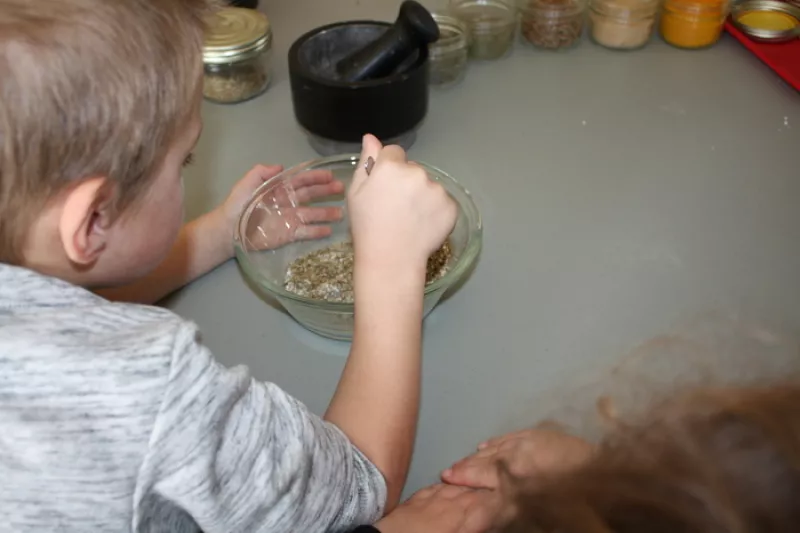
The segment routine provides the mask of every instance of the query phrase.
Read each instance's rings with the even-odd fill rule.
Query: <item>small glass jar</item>
[[[218,11],[210,20],[205,38],[203,53],[204,69],[203,96],[208,100],[216,103],[233,104],[253,99],[266,91],[271,80],[270,67],[272,36],[270,24],[266,16],[259,12],[248,8],[228,7]]]
[[[679,48],[692,49],[706,48],[715,44],[720,38],[728,12],[729,6],[728,0],[666,0],[662,9],[660,27],[662,37],[669,44]]]
[[[649,42],[654,26],[659,4],[657,0],[592,0],[590,7],[591,37],[595,43],[610,49],[629,50],[641,48]]]
[[[430,85],[444,87],[455,85],[463,79],[468,65],[469,53],[469,46],[468,29],[462,21],[454,17],[434,12],[433,17],[439,26],[440,38],[429,46],[430,78]]]
[[[552,50],[558,50],[570,48],[580,42],[583,32],[585,17],[585,3],[581,0],[524,0],[520,6],[521,18],[521,35],[523,40],[537,47]]]
[[[516,28],[516,12],[513,6],[501,0],[450,0],[450,11],[453,16],[459,19],[466,25],[469,35],[469,57],[480,60],[492,60],[502,58],[508,54],[513,45]]]

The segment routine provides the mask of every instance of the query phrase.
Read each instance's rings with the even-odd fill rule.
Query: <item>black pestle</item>
[[[415,0],[406,0],[401,6],[396,22],[381,37],[338,62],[336,66],[337,73],[341,81],[356,82],[388,76],[406,59],[418,49],[439,39],[438,25],[428,10]]]

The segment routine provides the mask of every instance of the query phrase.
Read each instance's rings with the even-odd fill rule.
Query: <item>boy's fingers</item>
[[[297,209],[297,215],[301,222],[305,224],[308,224],[324,222],[333,222],[341,220],[343,215],[342,209],[338,207],[303,207]]]
[[[365,182],[368,176],[365,166],[369,158],[372,157],[376,162],[382,151],[382,145],[376,137],[370,134],[366,134],[363,139],[361,156],[353,178],[352,188],[355,192]]]
[[[245,180],[252,181],[256,184],[260,184],[260,182],[266,181],[283,171],[283,166],[279,165],[272,165],[268,166],[262,165],[256,165],[252,170],[245,175]]]
[[[303,172],[292,177],[290,181],[295,189],[299,189],[305,187],[329,183],[333,181],[334,177],[332,172],[328,170],[323,170],[314,170]]]
[[[341,194],[344,190],[344,183],[337,181],[333,181],[326,183],[306,186],[299,189],[295,189],[296,194],[296,198],[299,203],[305,203],[315,199],[327,196]]]
[[[295,232],[294,240],[315,240],[324,238],[329,236],[332,234],[332,230],[329,226],[311,225],[305,225],[297,228]]]

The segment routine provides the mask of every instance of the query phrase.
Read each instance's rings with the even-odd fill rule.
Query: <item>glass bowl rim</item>
[[[294,174],[333,164],[350,163],[355,168],[360,158],[360,154],[341,154],[309,160],[286,169],[261,184],[252,194],[237,221],[234,237],[235,257],[249,279],[278,298],[283,298],[305,305],[333,311],[352,312],[354,308],[354,303],[332,302],[301,296],[286,290],[282,285],[278,285],[261,275],[249,257],[249,251],[245,248],[243,235],[246,231],[246,225],[252,212],[254,204],[264,191]],[[425,287],[424,297],[443,288],[449,288],[467,272],[476,261],[482,246],[483,224],[481,214],[470,192],[449,174],[435,166],[419,161],[414,162],[422,168],[439,176],[439,181],[448,181],[450,185],[458,189],[466,200],[465,204],[457,201],[459,211],[464,212],[470,223],[467,234],[467,243],[455,264],[442,277]]]

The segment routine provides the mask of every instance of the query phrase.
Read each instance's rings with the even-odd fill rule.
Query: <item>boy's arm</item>
[[[338,388],[325,418],[338,426],[351,440],[383,472],[388,488],[387,509],[397,506],[405,483],[415,438],[420,392],[421,336],[427,259],[442,243],[453,228],[457,214],[455,203],[441,186],[430,181],[424,169],[406,161],[406,154],[397,146],[383,147],[375,137],[367,135],[361,160],[349,191],[348,204],[355,250],[355,328],[352,349]],[[373,161],[371,174],[365,170],[370,157]]]
[[[424,264],[421,269],[398,273],[393,277],[387,277],[384,270],[376,269],[357,269],[355,330],[353,345],[336,393],[324,418],[337,425],[368,458],[378,467],[385,477],[388,491],[387,511],[393,509],[399,501],[405,483],[415,438],[420,394],[421,334],[425,273]]]

